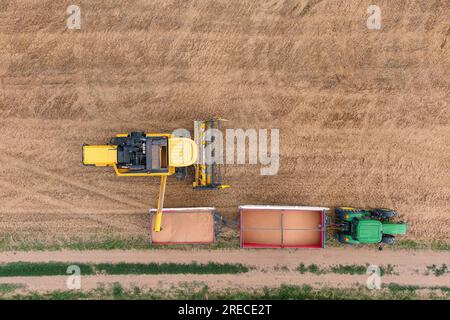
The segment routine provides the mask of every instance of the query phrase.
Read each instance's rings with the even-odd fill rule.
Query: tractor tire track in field
[[[4,152],[0,157],[0,161],[7,163],[20,169],[32,172],[36,175],[49,179],[55,180],[95,194],[119,203],[128,207],[131,206],[138,209],[143,209],[143,205],[133,200],[129,199],[125,197],[110,193],[95,186],[76,181],[71,178],[57,173],[51,172],[44,168],[31,162],[21,160],[20,156],[15,157]]]
[[[66,219],[71,215],[83,216],[86,221],[94,221],[106,229],[111,228],[117,231],[120,230],[125,230],[131,227],[122,221],[116,221],[100,214],[91,215],[92,210],[82,209],[78,209],[78,207],[72,203],[58,199],[53,198],[38,192],[28,189],[24,195],[19,196],[18,201],[20,202],[30,198],[34,201],[55,207],[57,209],[64,209],[59,211],[54,215],[61,215],[61,219],[65,218]],[[0,187],[7,190],[13,191],[17,191],[17,188],[12,184],[4,181],[0,181]],[[8,207],[5,207],[3,211],[8,212]],[[127,212],[135,214],[136,210],[132,211]],[[52,210],[48,208],[47,212],[51,212]],[[98,213],[98,210],[94,210]]]

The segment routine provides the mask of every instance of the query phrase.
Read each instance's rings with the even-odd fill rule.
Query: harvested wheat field
[[[112,1],[76,0],[81,9],[81,30],[67,30],[65,9],[74,1],[1,0],[0,8],[0,133],[3,137],[0,147],[0,198],[0,231],[2,247],[24,243],[47,244],[75,239],[95,241],[107,238],[147,239],[150,231],[149,208],[156,206],[159,178],[117,178],[111,168],[82,167],[81,162],[81,144],[105,144],[114,134],[136,130],[164,134],[178,128],[193,129],[193,120],[218,116],[227,119],[226,128],[280,129],[280,167],[277,175],[261,177],[258,165],[227,165],[224,179],[233,187],[219,192],[193,191],[189,182],[169,178],[165,202],[166,207],[214,206],[229,221],[237,217],[239,204],[315,205],[333,208],[339,205],[396,208],[410,225],[407,238],[419,242],[450,241],[450,24],[450,3],[446,1],[377,0],[382,10],[382,30],[369,30],[366,26],[368,1],[272,0],[212,0]]]

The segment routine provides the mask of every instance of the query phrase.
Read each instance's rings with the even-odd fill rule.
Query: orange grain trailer
[[[151,241],[152,244],[210,244],[215,241],[215,225],[216,209],[213,207],[191,207],[189,208],[164,208],[163,211],[164,219],[162,223],[160,232],[155,232],[152,227]],[[157,209],[151,209],[150,212],[152,225],[154,227]]]
[[[295,206],[244,205],[239,207],[240,217],[240,237],[241,247],[246,248],[325,248],[326,217],[326,212],[329,208],[321,207]]]

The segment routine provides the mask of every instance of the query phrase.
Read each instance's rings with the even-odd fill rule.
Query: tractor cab
[[[353,239],[362,243],[379,243],[382,238],[382,222],[375,220],[365,220],[367,219],[361,220],[354,218],[351,223],[351,232]]]

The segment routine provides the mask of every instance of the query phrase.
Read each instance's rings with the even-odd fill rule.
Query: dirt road
[[[450,252],[446,252],[426,250],[387,250],[381,251],[365,249],[352,249],[350,255],[348,247],[343,248],[311,249],[291,250],[287,249],[235,250],[133,250],[127,250],[57,251],[11,252],[0,252],[0,263],[4,263],[21,261],[26,262],[46,262],[50,261],[73,262],[84,262],[97,263],[104,262],[115,263],[119,262],[136,263],[164,262],[187,263],[193,262],[206,263],[210,261],[224,263],[240,263],[270,268],[280,265],[285,265],[289,267],[297,267],[299,263],[312,264],[366,264],[392,264],[405,269],[416,267],[425,267],[426,265],[447,263],[450,259]]]
[[[251,272],[240,274],[208,275],[124,275],[114,276],[110,275],[82,276],[82,289],[87,290],[93,289],[102,284],[120,283],[127,288],[137,286],[155,289],[168,289],[188,283],[206,284],[213,289],[236,288],[242,289],[268,287],[276,287],[282,284],[336,287],[351,287],[357,285],[366,285],[367,275],[352,275],[329,273],[318,275],[311,273],[302,274],[295,269],[302,263],[306,266],[316,264],[323,268],[335,265],[358,265],[373,264],[382,267],[390,265],[394,268],[393,272],[382,277],[383,283],[395,283],[401,285],[413,285],[423,287],[450,286],[450,274],[435,276],[426,268],[434,264],[438,266],[450,262],[450,253],[430,251],[380,251],[357,249],[350,255],[348,250],[337,248],[331,248],[327,250],[245,250],[207,251],[203,250],[193,251],[160,250],[148,251],[74,251],[18,253],[0,253],[0,263],[23,261],[24,262],[42,262],[55,261],[71,263],[115,263],[120,262],[135,263],[166,262],[183,263],[198,262],[241,263],[252,267]],[[67,275],[46,277],[0,277],[0,283],[21,283],[26,285],[28,290],[37,291],[66,290]]]
[[[316,275],[312,274],[302,275],[295,271],[287,272],[257,272],[253,271],[246,274],[228,275],[120,275],[108,276],[104,275],[92,276],[81,276],[81,290],[89,291],[100,287],[120,283],[126,289],[137,287],[145,289],[162,290],[169,290],[187,285],[191,285],[198,289],[205,285],[213,290],[234,289],[248,290],[255,289],[260,289],[265,287],[274,288],[284,285],[300,286],[307,285],[317,288],[325,287],[330,288],[351,288],[357,286],[365,286],[368,275],[340,275],[332,274]],[[25,285],[25,290],[37,292],[62,291],[68,290],[66,282],[68,276],[47,276],[43,277],[10,277],[0,278],[0,283],[13,283]],[[393,283],[404,286],[417,286],[423,288],[450,286],[450,277],[441,278],[430,276],[417,276],[409,274],[401,276],[382,276],[382,284]]]
[[[193,120],[217,116],[229,119],[228,128],[280,128],[280,170],[276,176],[261,176],[256,165],[233,165],[227,167],[225,177],[232,188],[217,192],[193,192],[188,182],[168,181],[165,206],[215,206],[228,218],[236,217],[238,204],[320,205],[330,207],[345,205],[396,208],[410,225],[409,238],[421,241],[450,240],[450,102],[449,1],[377,0],[382,10],[382,29],[378,31],[366,28],[368,0],[309,1],[305,0],[262,1],[244,0],[77,1],[82,13],[81,30],[66,30],[66,1],[3,0],[0,6],[0,133],[3,138],[0,147],[0,232],[2,243],[52,243],[64,240],[109,237],[147,237],[149,228],[148,209],[157,203],[158,179],[119,178],[108,168],[81,167],[81,143],[101,144],[117,133],[138,130],[150,132],[169,132],[180,127],[192,129]]]

